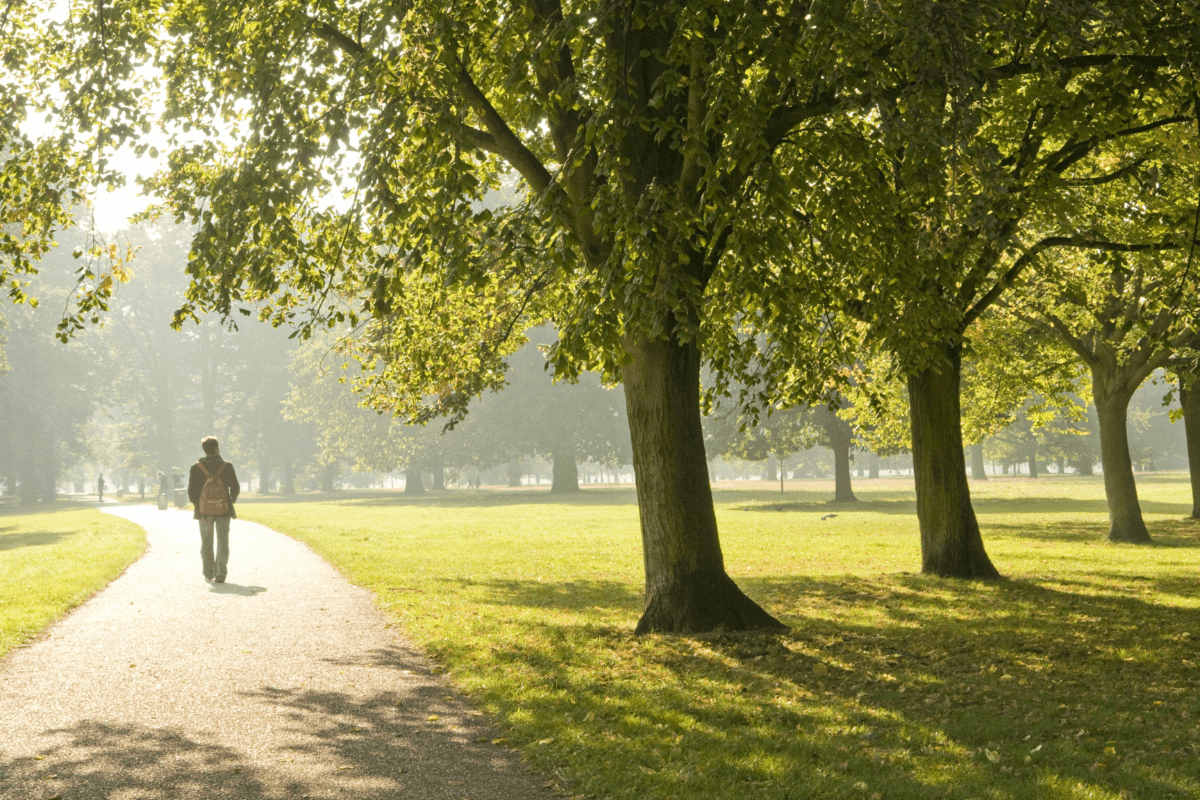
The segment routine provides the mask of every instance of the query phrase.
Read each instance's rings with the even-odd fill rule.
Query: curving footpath
[[[198,534],[191,513],[139,505],[104,508],[145,528],[149,550],[119,578],[36,640],[0,661],[0,798],[7,800],[166,798],[217,800],[316,798],[474,800],[551,797],[515,754],[490,743],[497,734],[435,674],[426,658],[392,632],[367,591],[352,585],[304,545],[260,525],[241,520],[233,522],[228,583],[206,584],[201,575]]]

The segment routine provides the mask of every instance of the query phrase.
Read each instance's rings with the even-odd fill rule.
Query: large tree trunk
[[[260,466],[259,477],[260,481],[258,493],[261,495],[267,495],[271,493],[271,477],[272,469],[270,451],[264,451],[260,456],[259,462]]]
[[[1180,401],[1184,420],[1193,504],[1191,518],[1200,520],[1200,383],[1193,383],[1189,389],[1180,381]]]
[[[552,486],[550,490],[552,494],[570,494],[579,492],[579,474],[574,443],[566,442],[554,448],[551,453],[552,463]]]
[[[337,469],[337,462],[324,465],[320,468],[320,485],[321,491],[330,492],[334,491],[334,480]]]
[[[1114,542],[1147,543],[1151,541],[1141,512],[1128,444],[1127,425],[1127,408],[1133,392],[1124,388],[1114,391],[1104,390],[1109,382],[1101,372],[1093,369],[1093,395],[1098,417],[1101,452],[1101,463],[1110,522],[1109,539]]]
[[[1029,475],[1031,478],[1035,478],[1039,477],[1039,473],[1037,459],[1037,449],[1036,445],[1031,445],[1028,456],[1028,463]]]
[[[418,467],[413,466],[406,469],[405,474],[405,486],[404,493],[410,495],[423,495],[425,492],[421,471]]]
[[[969,446],[971,456],[971,474],[970,476],[972,480],[988,480],[986,473],[985,466],[983,446],[982,442]]]
[[[508,485],[511,488],[519,487],[521,484],[521,479],[523,472],[519,458],[514,458],[509,460],[507,467]]]
[[[745,595],[725,572],[707,471],[699,403],[700,357],[696,344],[656,339],[639,341],[628,346],[629,362],[621,369],[627,405],[642,534],[646,585],[645,610],[635,632],[693,632],[717,630],[780,629],[786,628]]]
[[[431,471],[432,478],[431,483],[431,491],[444,491],[446,487],[445,476],[445,468],[444,459],[437,455],[433,460]]]
[[[294,467],[293,462],[290,458],[284,462],[283,471],[283,476],[281,488],[281,493],[290,495],[295,493]]]
[[[869,454],[868,463],[868,474],[869,478],[875,479],[879,478],[879,456],[873,452]]]
[[[908,376],[913,462],[922,550],[922,572],[940,576],[973,579],[994,579],[1000,576],[987,555],[970,499],[961,430],[960,401],[961,352],[959,346],[945,350],[946,361]]]
[[[829,445],[834,454],[835,470],[835,495],[834,502],[841,503],[858,502],[852,488],[850,469],[850,457],[853,432],[851,426],[830,410],[826,410],[825,430]]]

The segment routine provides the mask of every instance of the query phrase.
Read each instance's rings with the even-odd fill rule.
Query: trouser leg
[[[215,578],[222,579],[226,578],[229,553],[229,539],[230,517],[219,517],[215,519],[216,541],[215,567],[214,574]]]
[[[214,519],[200,519],[199,525],[201,540],[201,553],[203,574],[206,580],[214,579],[214,554],[213,549]]]

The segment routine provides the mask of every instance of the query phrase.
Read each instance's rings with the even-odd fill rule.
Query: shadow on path
[[[211,583],[209,586],[209,592],[214,594],[240,596],[254,596],[267,591],[266,587],[252,585],[248,586],[230,583]]]
[[[26,757],[0,763],[0,784],[5,797],[22,798],[60,797],[82,800],[133,796],[147,800],[218,797],[251,800],[304,796],[303,786],[274,777],[269,782],[233,748],[199,741],[172,729],[154,729],[133,725],[83,721],[71,727],[53,731],[57,744],[41,753],[41,757]]]

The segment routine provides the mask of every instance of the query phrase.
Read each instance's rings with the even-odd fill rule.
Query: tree
[[[109,53],[101,40],[107,31],[102,16],[86,16],[79,24],[49,21],[57,17],[55,3],[42,0],[7,1],[0,10],[0,287],[14,304],[38,304],[38,295],[29,291],[29,278],[38,274],[40,262],[54,251],[60,231],[79,227],[96,188],[122,186],[125,180],[107,156],[133,136],[128,110],[137,107],[144,92],[143,80],[135,73],[136,60],[123,56],[144,52],[145,40],[130,42],[122,54]],[[74,276],[74,287],[64,295],[56,332],[62,342],[101,319],[118,285],[128,279],[128,262],[135,251],[106,240],[88,224],[72,238],[76,253],[90,256],[66,273]]]
[[[782,472],[782,463],[788,456],[815,446],[818,436],[811,411],[800,406],[773,410],[764,416],[750,413],[735,414],[728,411],[716,410],[705,419],[706,440],[714,445],[712,453],[746,461],[768,461],[768,479],[774,479],[774,465],[771,459],[778,458]],[[783,477],[781,473],[780,480],[781,491]]]
[[[756,2],[666,2],[576,6],[544,0],[502,13],[494,4],[411,3],[402,14],[386,2],[343,6],[188,0],[165,7],[164,15],[126,13],[124,1],[85,10],[118,32],[111,50],[127,60],[148,42],[162,43],[156,59],[165,76],[168,128],[201,132],[202,140],[176,138],[166,175],[151,184],[177,214],[201,223],[190,264],[193,307],[229,313],[248,297],[270,302],[280,323],[308,312],[314,323],[373,317],[376,352],[386,356],[372,403],[407,417],[461,412],[473,395],[501,380],[500,358],[515,348],[504,334],[549,318],[562,333],[552,355],[556,371],[569,378],[590,367],[624,383],[637,482],[646,568],[646,606],[639,632],[779,627],[779,623],[741,592],[725,572],[707,478],[699,409],[699,370],[713,339],[735,324],[746,296],[763,290],[740,215],[759,213],[748,203],[775,148],[804,121],[836,110],[835,79],[853,101],[870,63],[837,66],[839,52],[869,53],[857,40],[857,11],[796,2],[765,10]],[[469,318],[446,319],[433,339],[413,339],[397,308],[447,291],[485,304],[480,328]],[[498,214],[477,204],[511,175],[519,177],[516,205]],[[430,396],[439,408],[424,413],[413,406]],[[445,303],[435,318],[471,304]]]
[[[790,140],[798,150],[818,159],[823,174],[839,177],[816,182],[800,171],[794,183],[797,228],[811,231],[809,252],[846,277],[835,294],[847,316],[867,326],[869,339],[891,354],[907,385],[924,571],[945,576],[989,578],[999,575],[984,548],[970,499],[964,461],[959,392],[963,357],[972,326],[1046,253],[1062,250],[1113,250],[1129,244],[1100,237],[1084,209],[1091,185],[1109,182],[1141,164],[1159,145],[1159,135],[1187,131],[1192,122],[1194,77],[1188,66],[1194,44],[1195,10],[1128,3],[1089,7],[1085,15],[1068,3],[1004,5],[966,4],[910,4],[905,35],[881,57],[876,76],[893,90],[876,89],[872,115],[840,117]],[[780,351],[802,352],[781,342]]]
[[[388,415],[363,407],[342,371],[352,369],[338,350],[336,336],[313,338],[297,350],[290,368],[292,380],[283,408],[287,420],[313,431],[322,491],[333,490],[333,477],[339,464],[346,460],[358,471],[391,472],[399,469],[405,472],[407,494],[425,493],[422,476],[429,466],[442,466],[438,426],[408,426]]]
[[[477,462],[487,466],[521,456],[534,454],[548,456],[552,463],[552,494],[579,492],[578,462],[589,459],[604,463],[626,463],[629,437],[622,394],[602,386],[598,376],[586,373],[573,382],[553,383],[543,351],[556,338],[552,329],[541,328],[525,333],[530,342],[508,359],[507,385],[503,391],[482,398],[465,424],[477,442],[474,448]],[[486,437],[487,443],[481,452],[479,445]]]
[[[1153,372],[1168,365],[1175,351],[1196,341],[1197,334],[1190,326],[1198,284],[1190,275],[1189,259],[1169,257],[1157,246],[1128,251],[1101,250],[1046,266],[1033,277],[1037,290],[1027,294],[1013,312],[1046,334],[1056,336],[1070,346],[1091,372],[1092,393],[1098,416],[1101,458],[1110,523],[1109,540],[1119,542],[1143,543],[1151,541],[1139,504],[1128,439],[1128,409],[1135,392]],[[1142,231],[1164,217],[1145,200],[1142,209],[1124,209],[1127,225]]]
[[[48,303],[17,305],[0,316],[4,336],[6,369],[0,370],[0,477],[7,478],[8,491],[19,493],[23,502],[31,503],[54,498],[63,469],[87,454],[86,428],[89,420],[111,383],[96,361],[104,349],[97,331],[64,346],[55,340],[59,319],[53,309],[66,304],[71,291],[70,270],[50,270],[33,277],[29,287]]]

